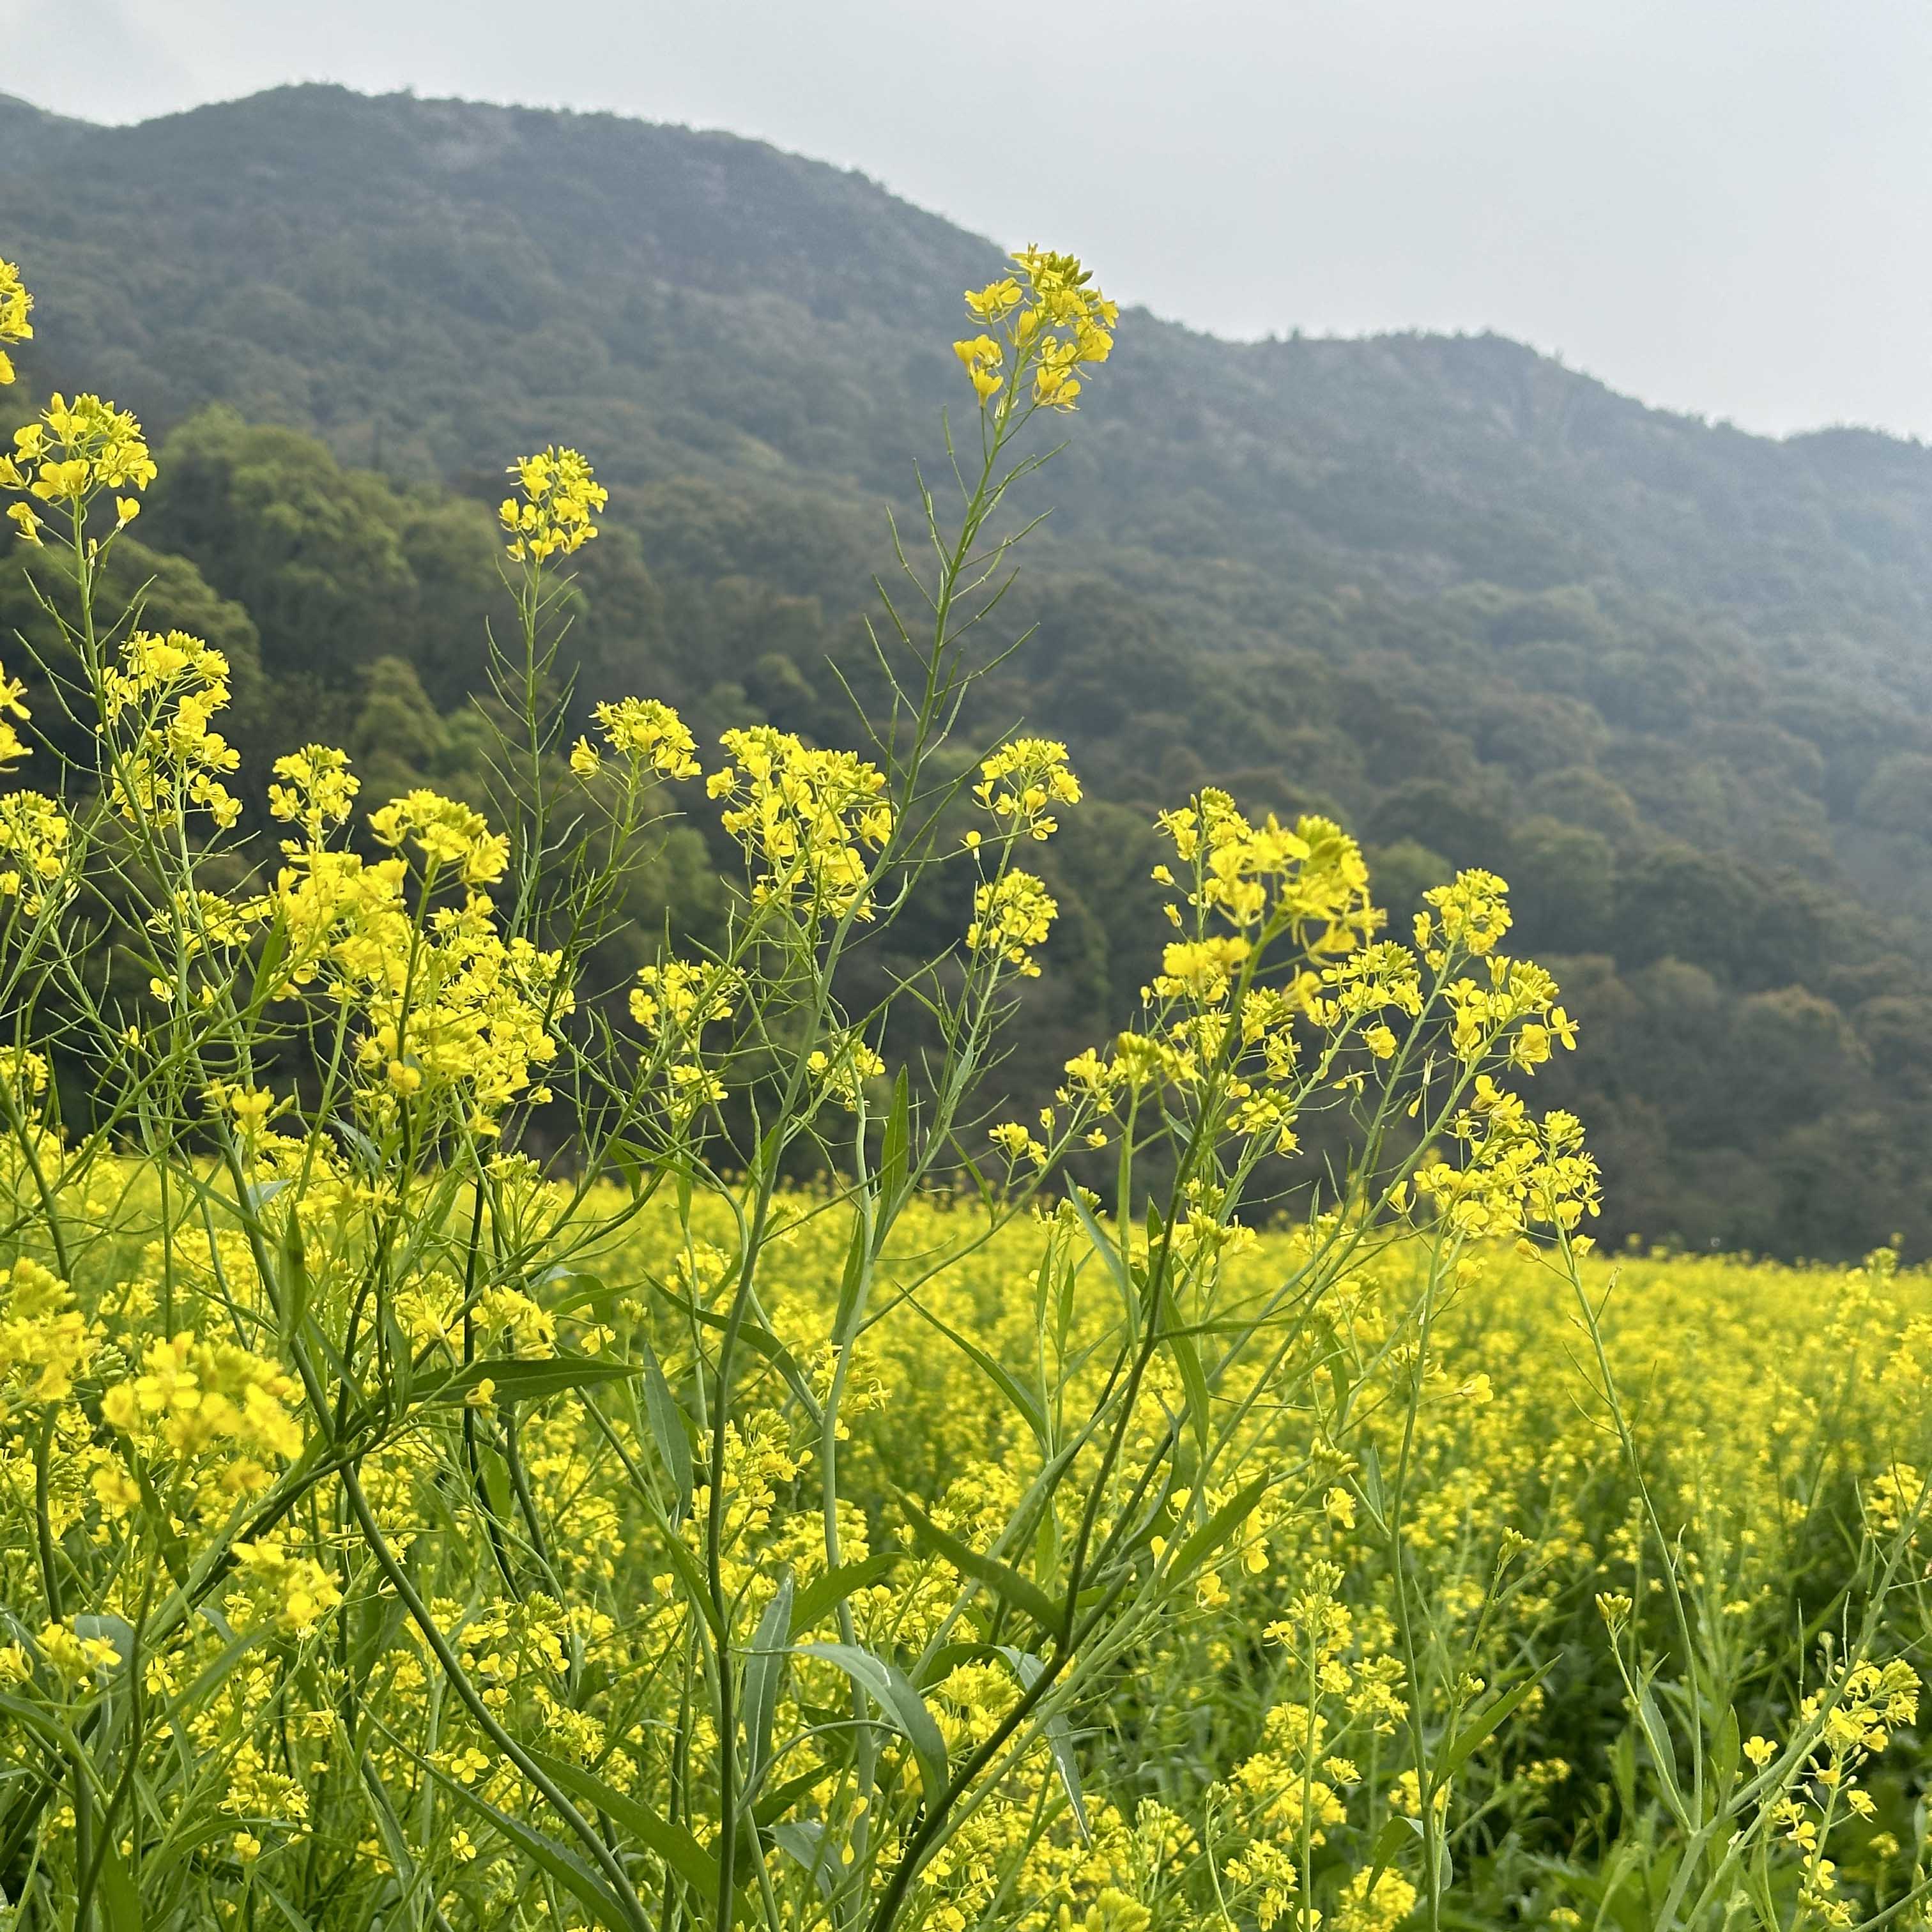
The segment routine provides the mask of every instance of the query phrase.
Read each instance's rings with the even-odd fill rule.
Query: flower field
[[[1932,1292],[1880,1257],[1850,1274],[1676,1257],[1586,1264],[1582,1286],[1507,1248],[1466,1251],[1445,1270],[1412,1238],[1351,1266],[1316,1307],[1285,1309],[1271,1376],[1216,1392],[1265,1492],[1204,1498],[1220,1530],[1210,1561],[1024,1744],[922,1875],[910,1910],[933,1925],[1292,1924],[1310,1897],[1336,1926],[1419,1923],[1424,1786],[1436,1813],[1444,1924],[1660,1924],[1708,1811],[1729,1823],[1726,1891],[1678,1922],[1722,1924],[1734,1887],[1783,1924],[1907,1895],[1923,1858],[1913,1672],[1928,1604],[1913,1530],[1925,1457]],[[364,1537],[378,1534],[484,1709],[622,1843],[631,1833],[657,1886],[702,1917],[716,1846],[673,1798],[715,1738],[692,1692],[706,1636],[678,1587],[710,1501],[702,1470],[673,1451],[649,1506],[632,1485],[656,1456],[650,1393],[620,1377],[515,1404],[476,1382],[362,1466],[368,1532],[324,1484],[291,1516],[249,1524],[191,1617],[176,1612],[217,1540],[303,1440],[293,1378],[228,1341],[246,1242],[161,1207],[134,1176],[99,1193],[102,1245],[77,1309],[28,1261],[7,1285],[9,1422],[51,1414],[58,1444],[43,1505],[88,1607],[3,1652],[15,1818],[51,1734],[87,1739],[88,1763],[128,1779],[118,1872],[154,1915],[259,1912],[280,1898],[363,1923],[418,1901],[426,1918],[585,1922],[580,1872],[400,1607]],[[992,1736],[1020,1695],[1040,1592],[1012,1576],[1046,1576],[1071,1524],[1042,1520],[1022,1552],[1010,1532],[1104,1361],[1120,1302],[1070,1215],[976,1241],[966,1210],[926,1204],[906,1214],[883,1267],[879,1307],[842,1363],[827,1343],[850,1228],[826,1196],[782,1196],[761,1299],[771,1334],[727,1444],[724,1584],[748,1647],[784,1596],[793,1660],[770,1693],[762,1857],[739,1908],[757,1922],[818,1923],[865,1834],[902,1838],[922,1801],[921,1743],[954,1766]],[[535,1388],[548,1365],[652,1360],[682,1387],[728,1272],[734,1223],[722,1203],[652,1208],[591,1248],[554,1294],[491,1306]],[[1223,1261],[1220,1305],[1252,1306],[1307,1268],[1307,1233],[1269,1232]],[[871,1712],[868,1804],[835,1648],[850,1637],[916,1695]],[[34,1458],[19,1439],[8,1464],[9,1603],[33,1600]],[[68,1888],[79,1846],[70,1794],[56,1786],[33,1826],[32,1884]],[[454,1341],[462,1297],[452,1279],[398,1310],[412,1346]],[[842,1612],[828,1588],[823,1467],[836,1456]],[[171,1562],[139,1562],[144,1504],[160,1502],[176,1529]],[[1186,1401],[1166,1367],[1149,1377],[1148,1434]],[[128,1450],[173,1472],[165,1496],[144,1497]],[[550,1211],[536,1184],[513,1190],[519,1214]],[[845,1393],[829,1444],[821,1418],[835,1377]]]
[[[1551,974],[1510,952],[1505,882],[1466,869],[1391,937],[1358,844],[1330,819],[1254,816],[1210,787],[1159,814],[1166,940],[1132,1024],[1069,1054],[1053,1104],[1012,1118],[1000,1048],[1060,910],[1031,857],[1083,800],[1064,746],[1034,736],[953,742],[964,694],[1023,640],[988,641],[1026,522],[1009,511],[1111,348],[1114,309],[1072,258],[1030,249],[965,302],[974,334],[956,345],[974,415],[874,634],[890,701],[832,747],[764,724],[698,739],[663,702],[576,696],[568,572],[608,500],[578,452],[521,458],[500,514],[515,633],[478,646],[487,786],[370,800],[342,749],[310,743],[251,775],[220,731],[232,668],[218,650],[104,597],[102,569],[157,470],[136,418],[98,396],[52,397],[0,463],[16,538],[56,560],[42,610],[59,642],[0,682],[0,764],[46,774],[0,805],[0,1892],[18,1927],[858,1928],[1769,1928],[1922,1922],[1928,1879],[1918,1743],[1932,1296],[1882,1250],[1851,1274],[1594,1251],[1599,1176],[1574,1116],[1531,1106],[1535,1074],[1576,1038]],[[742,866],[722,937],[614,971],[607,944],[673,822],[698,820]],[[876,936],[939,903],[958,916],[927,957],[881,969]],[[27,291],[0,272],[0,342],[32,340]]]

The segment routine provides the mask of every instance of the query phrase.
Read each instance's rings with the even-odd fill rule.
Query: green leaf
[[[1130,1329],[1138,1329],[1139,1298],[1125,1260],[1114,1242],[1100,1228],[1077,1186],[1070,1190],[1067,1198],[1096,1252],[1101,1256],[1121,1294]]]
[[[0,1714],[5,1714],[36,1734],[56,1757],[68,1759],[82,1752],[82,1747],[65,1725],[46,1715],[34,1705],[6,1695],[0,1695]]]
[[[248,1006],[248,1017],[258,1021],[274,992],[277,974],[287,951],[288,933],[286,916],[278,916],[266,931],[262,948],[256,963]]]
[[[615,1932],[636,1932],[620,1899],[578,1855],[548,1834],[496,1808],[472,1789],[419,1759],[455,1798],[477,1812],[502,1835],[572,1894],[597,1922]]]
[[[985,1373],[1024,1418],[1043,1450],[1048,1448],[1049,1439],[1045,1415],[1036,1401],[1001,1364],[922,1305],[916,1297],[910,1297],[907,1304],[966,1354]]]
[[[1159,1255],[1164,1242],[1166,1226],[1156,1202],[1150,1197],[1146,1203],[1145,1222],[1145,1251],[1150,1261]]]
[[[559,1264],[542,1272],[531,1285],[535,1288],[559,1288],[568,1282],[578,1284],[560,1294],[548,1304],[553,1314],[571,1313],[610,1297],[613,1292],[606,1282],[596,1274]]]
[[[1474,1752],[1543,1682],[1556,1660],[1548,1659],[1534,1673],[1508,1692],[1494,1699],[1466,1720],[1446,1750],[1439,1770],[1442,1778],[1452,1777]]]
[[[1051,1292],[1058,1244],[1051,1236],[1042,1246],[1040,1259],[1034,1275],[1034,1320],[1036,1332],[1045,1333],[1046,1328],[1046,1310]]]
[[[772,1734],[779,1685],[785,1659],[789,1652],[791,1612],[794,1590],[793,1576],[788,1569],[757,1627],[743,1672],[745,1721],[750,1755],[748,1790],[754,1794],[770,1760]]]
[[[310,1922],[281,1892],[257,1876],[254,1882],[280,1912],[294,1932],[314,1932]]]
[[[1371,1865],[1367,1889],[1371,1894],[1387,1867],[1402,1850],[1418,1842],[1424,1834],[1422,1820],[1397,1815],[1388,1817],[1371,1846]]]
[[[677,1504],[674,1521],[681,1524],[690,1514],[694,1491],[691,1444],[683,1418],[656,1355],[647,1343],[640,1343],[644,1352],[644,1405],[652,1438],[675,1488]]]
[[[645,1174],[652,1157],[646,1150],[621,1138],[612,1138],[604,1150],[608,1161],[614,1166],[634,1200],[641,1197]]]
[[[1049,1635],[1058,1634],[1065,1625],[1065,1613],[1037,1586],[1005,1564],[973,1550],[962,1540],[938,1526],[918,1504],[908,1497],[901,1499],[919,1537],[959,1572],[990,1589],[998,1598],[1022,1610]]]
[[[927,1804],[938,1803],[948,1786],[948,1768],[944,1739],[919,1691],[897,1667],[860,1646],[841,1643],[813,1643],[797,1646],[801,1653],[818,1656],[836,1665],[870,1696],[910,1744],[916,1760]]]
[[[1389,1508],[1379,1456],[1372,1442],[1363,1442],[1360,1454],[1360,1466],[1355,1486],[1366,1507],[1379,1527],[1386,1522]]]
[[[1740,1727],[1735,1707],[1727,1706],[1712,1748],[1714,1779],[1709,1802],[1714,1808],[1720,1808],[1727,1802],[1736,1781],[1741,1753]]]
[[[350,1122],[337,1117],[330,1123],[341,1136],[354,1163],[373,1178],[380,1174],[385,1164],[382,1152],[365,1132]]]
[[[1064,1714],[1054,1713],[1046,1718],[1045,1729],[1048,1745],[1084,1843],[1091,1843],[1091,1834],[1084,1809],[1081,1779],[1070,1728]],[[1016,1673],[1024,1688],[1030,1690],[1046,1667],[1038,1657],[1006,1645],[997,1647]]]
[[[142,1497],[142,1512],[164,1563],[177,1588],[184,1590],[189,1586],[188,1548],[185,1538],[176,1527],[173,1510],[164,1507],[145,1462],[138,1459],[130,1444],[123,1444],[123,1454],[133,1472]]]
[[[706,1579],[694,1556],[679,1537],[673,1534],[663,1539],[666,1554],[684,1585],[688,1595],[722,1648],[725,1641],[725,1634]]]
[[[794,1641],[813,1628],[842,1601],[860,1589],[868,1588],[881,1581],[902,1559],[899,1552],[884,1552],[845,1564],[823,1574],[797,1593],[792,1607],[790,1635]]]
[[[836,1340],[844,1340],[853,1312],[856,1306],[868,1256],[868,1234],[866,1216],[855,1208],[853,1215],[853,1222],[831,1333]]]
[[[1264,1475],[1254,1480],[1214,1513],[1180,1545],[1166,1568],[1172,1580],[1183,1581],[1218,1546],[1229,1538],[1248,1518],[1269,1487],[1273,1478]]]
[[[483,1382],[491,1382],[495,1400],[508,1402],[538,1402],[574,1388],[590,1388],[627,1379],[646,1372],[644,1363],[616,1360],[602,1357],[572,1354],[540,1358],[482,1358],[460,1367],[435,1384],[424,1398],[431,1403],[458,1404]]]
[[[909,1167],[910,1138],[909,1078],[908,1068],[902,1064],[896,1078],[892,1098],[882,1140],[878,1176],[879,1198],[890,1208],[904,1186]]]
[[[301,1332],[312,1295],[298,1213],[291,1210],[285,1218],[282,1234],[281,1274],[284,1306],[283,1312],[286,1338],[292,1340]]]
[[[830,1764],[822,1764],[778,1786],[758,1799],[753,1808],[754,1821],[760,1828],[769,1828],[783,1818],[791,1807],[830,1777],[836,1767]]]
[[[102,1846],[99,1858],[97,1894],[101,1909],[101,1919],[106,1932],[142,1932],[143,1916],[140,1894],[116,1846],[111,1841]]]
[[[1347,1355],[1334,1323],[1324,1316],[1315,1318],[1322,1340],[1318,1357],[1327,1366],[1334,1406],[1335,1426],[1339,1427],[1348,1415],[1352,1390]]]
[[[1187,1402],[1189,1415],[1199,1452],[1204,1456],[1208,1450],[1211,1425],[1210,1392],[1195,1341],[1181,1321],[1169,1286],[1162,1286],[1159,1302],[1166,1341],[1178,1369]]]
[[[1609,1754],[1613,1783],[1625,1816],[1636,1814],[1636,1754],[1635,1726],[1628,1724],[1619,1733]]]
[[[770,1332],[748,1316],[740,1325],[736,1340],[772,1363],[795,1392],[808,1398],[811,1388],[789,1351]],[[646,1277],[651,1288],[674,1309],[701,1325],[722,1332],[730,1326],[728,1318],[696,1305],[653,1277]]]
[[[97,1640],[107,1642],[116,1652],[119,1666],[124,1667],[136,1648],[134,1630],[124,1618],[111,1613],[77,1615],[74,1620],[75,1635],[82,1640]]]
[[[826,1841],[824,1824],[817,1820],[783,1822],[774,1827],[771,1836],[781,1849],[811,1875],[823,1900],[830,1904],[836,1885],[836,1856],[831,1853]]]
[[[1066,1353],[1068,1337],[1072,1334],[1077,1302],[1078,1269],[1070,1261],[1061,1268],[1056,1316],[1056,1343],[1058,1352],[1064,1356]]]
[[[1671,1737],[1652,1689],[1649,1678],[1641,1678],[1636,1684],[1636,1714],[1662,1786],[1666,1802],[1678,1822],[1689,1829],[1694,1827],[1678,1780],[1676,1754]]]
[[[655,1853],[707,1901],[715,1902],[717,1889],[716,1862],[689,1831],[668,1820],[643,1800],[618,1791],[583,1767],[532,1750],[531,1757],[561,1790],[604,1814],[638,1843]]]

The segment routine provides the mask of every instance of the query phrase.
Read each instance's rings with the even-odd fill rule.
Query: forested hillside
[[[1611,1234],[1819,1255],[1862,1250],[1892,1232],[1932,1249],[1932,451],[1857,431],[1772,441],[1653,411],[1499,338],[1222,343],[1132,312],[1040,493],[1058,506],[1004,614],[1039,626],[974,721],[1064,736],[1092,793],[1051,858],[1064,914],[1014,1083],[1050,1086],[1060,1058],[1124,1019],[1145,975],[1150,810],[1212,781],[1257,809],[1330,808],[1364,837],[1397,913],[1455,865],[1487,864],[1513,884],[1523,948],[1556,959],[1584,1039],[1544,1090],[1585,1115],[1604,1164]],[[997,272],[999,250],[855,176],[734,138],[624,121],[296,88],[130,128],[94,128],[0,98],[0,254],[19,261],[39,301],[17,410],[56,388],[100,388],[164,438],[161,475],[120,572],[155,574],[154,610],[220,643],[237,662],[238,737],[252,753],[322,734],[350,745],[372,789],[474,771],[480,627],[500,602],[490,510],[510,457],[554,440],[584,448],[612,489],[609,529],[586,553],[574,650],[584,698],[638,689],[676,700],[702,733],[760,717],[837,742],[854,730],[836,666],[863,688],[871,574],[890,561],[885,514],[910,510],[915,461],[937,474],[940,410],[968,400],[951,354],[960,290]],[[649,907],[701,931],[717,896],[697,835],[671,846]],[[33,628],[27,560],[0,564],[0,628]]]

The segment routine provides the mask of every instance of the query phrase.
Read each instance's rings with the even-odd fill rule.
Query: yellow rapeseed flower
[[[32,715],[24,700],[26,687],[22,682],[6,675],[3,667],[0,667],[0,771],[28,756],[28,748],[20,736],[12,720],[28,721]]]
[[[61,879],[66,867],[70,838],[69,822],[57,801],[34,791],[22,790],[0,795],[0,902],[16,898],[28,915],[36,915],[43,909],[47,889]]]
[[[1074,408],[1082,386],[1081,371],[1103,362],[1110,355],[1118,308],[1092,285],[1090,274],[1075,256],[1028,247],[1012,256],[1016,271],[964,296],[966,309],[982,332],[956,341],[952,346],[984,410],[1006,388],[1009,370],[1017,380],[1030,376],[1030,406],[1064,410]],[[1011,410],[1017,398],[1010,388],[1000,410]]]
[[[506,548],[512,559],[540,564],[554,554],[572,554],[598,533],[591,518],[606,507],[608,492],[595,482],[592,467],[580,452],[552,446],[511,464],[508,473],[517,478],[522,498],[506,497],[500,507],[500,520],[512,539]]]
[[[612,749],[636,769],[664,778],[683,779],[698,776],[700,769],[696,754],[696,741],[674,708],[661,701],[634,697],[596,704],[592,714]],[[597,769],[597,753],[581,740],[570,761],[580,776],[589,776]]]
[[[967,944],[974,951],[992,950],[1027,977],[1037,977],[1041,970],[1030,950],[1046,943],[1059,908],[1040,878],[1023,872],[1011,871],[1002,874],[976,890],[974,904],[975,918],[967,930]]]
[[[132,713],[134,735],[113,780],[113,794],[124,818],[154,814],[178,795],[188,805],[206,809],[218,827],[231,826],[239,816],[240,802],[220,781],[238,767],[239,754],[210,723],[230,700],[230,667],[224,656],[200,639],[177,630],[161,634],[136,629],[123,642],[120,664],[105,670],[101,682],[102,714],[110,725]]]
[[[308,848],[320,848],[328,830],[346,820],[361,783],[350,770],[346,754],[334,748],[312,743],[278,759],[272,767],[277,782],[268,788],[271,815],[302,828]],[[286,841],[282,849],[291,855],[303,848]]]
[[[34,299],[23,284],[17,265],[0,259],[0,386],[14,382],[16,373],[7,352],[9,347],[32,338],[34,331],[28,319]]]
[[[0,457],[0,487],[21,491],[42,504],[64,506],[79,513],[103,490],[142,491],[158,472],[136,418],[91,392],[76,394],[70,401],[56,392],[39,418],[14,432],[13,452]],[[12,506],[8,512],[26,538],[39,542],[39,521],[26,504]],[[117,523],[125,524],[127,516],[117,512]]]
[[[881,771],[851,752],[808,747],[795,735],[765,725],[726,731],[721,742],[733,761],[707,778],[709,795],[727,802],[721,820],[726,832],[737,840],[754,868],[753,894],[757,901],[791,900],[813,917],[871,916],[866,848],[882,850],[892,835],[893,820]]]
[[[508,860],[508,842],[504,835],[492,832],[482,814],[465,804],[420,788],[368,814],[370,832],[382,844],[393,849],[408,841],[414,844],[432,870],[452,872],[470,886],[492,884],[502,878]]]

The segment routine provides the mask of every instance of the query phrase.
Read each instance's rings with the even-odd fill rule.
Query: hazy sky
[[[918,0],[0,0],[0,89],[96,120],[135,120],[296,79],[619,112],[737,131],[866,171],[901,194],[993,237],[1076,249],[1122,298],[1226,335],[1492,328],[1532,342],[1648,400],[1772,432],[1849,421],[1932,437],[1932,0],[1100,0],[1031,8]]]

